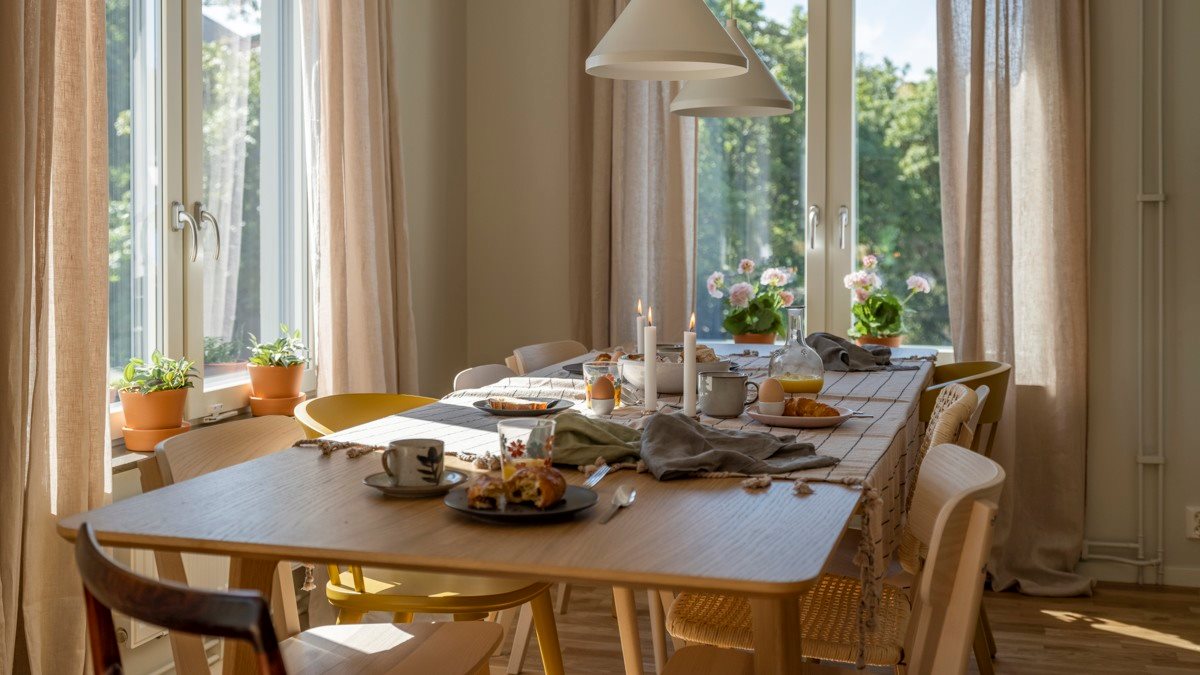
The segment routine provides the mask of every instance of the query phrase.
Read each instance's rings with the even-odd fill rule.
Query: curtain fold
[[[319,11],[318,44],[306,54],[316,59],[315,78],[307,78],[306,106],[320,114],[305,113],[308,120],[317,120],[316,175],[310,183],[316,192],[314,221],[318,388],[318,394],[377,391],[415,393],[417,386],[417,355],[411,293],[398,112],[398,83],[390,58],[390,3],[384,0],[321,0],[304,4],[305,12]]]
[[[4,359],[0,379],[0,576],[0,672],[84,673],[85,627],[81,588],[73,561],[73,548],[55,532],[58,519],[104,504],[110,488],[106,398],[108,287],[108,178],[104,0],[49,1],[25,0],[0,3],[0,52],[6,65],[0,71],[0,87],[5,93],[0,104],[0,197],[0,356]]]
[[[952,336],[957,360],[998,360],[1013,364],[1013,381],[994,455],[1008,473],[990,566],[994,587],[1039,595],[1089,595],[1093,582],[1074,573],[1083,540],[1086,443],[1088,252],[1087,192],[1088,0],[1041,2],[1026,0],[938,0],[939,124],[944,239]]]
[[[597,347],[633,342],[635,307],[639,298],[652,307],[661,340],[679,340],[694,306],[696,147],[696,121],[671,114],[668,106],[680,87],[678,83],[613,80],[589,76],[584,69],[585,60],[629,0],[571,0],[568,70],[569,104],[569,215],[571,324],[574,338]]]

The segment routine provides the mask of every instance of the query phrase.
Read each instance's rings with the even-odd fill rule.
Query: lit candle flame
[[[653,320],[652,315],[653,317],[652,311],[653,313],[652,307],[648,307],[647,320],[647,325],[653,325]]]
[[[694,331],[696,323],[695,313],[693,312],[691,315],[688,330],[690,331]]]
[[[637,302],[637,313],[639,316],[643,314],[642,298],[641,300],[640,296]]]

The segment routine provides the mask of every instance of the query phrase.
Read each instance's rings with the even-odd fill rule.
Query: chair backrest
[[[546,367],[577,356],[581,356],[588,353],[588,349],[581,343],[571,340],[563,340],[526,346],[515,349],[513,353],[517,366],[516,370],[518,374],[524,375],[536,370]]]
[[[908,515],[908,525],[916,537],[929,548],[929,554],[916,585],[912,611],[905,643],[905,652],[911,673],[965,673],[977,621],[987,558],[990,547],[996,504],[1006,475],[997,463],[971,450],[950,444],[940,444],[930,450],[918,479],[916,494]]]
[[[974,409],[970,416],[961,426],[957,438],[954,443],[962,447],[967,447],[977,451],[975,434],[982,413],[987,403],[990,393],[990,388],[986,385],[982,385],[975,389],[977,402]]]
[[[297,406],[294,412],[296,419],[303,427],[308,438],[315,438],[438,401],[434,398],[405,394],[363,393],[352,393],[323,396],[306,401]]]
[[[1001,418],[1012,368],[1010,364],[993,361],[948,363],[934,368],[931,385],[922,393],[920,412],[920,420],[927,421],[941,389],[953,382],[963,384],[976,390],[980,385],[987,385],[990,390],[990,401],[981,414],[979,424],[996,424]]]
[[[963,424],[967,422],[977,407],[977,395],[970,387],[957,383],[951,383],[941,389],[927,425],[913,467],[914,474],[908,488],[906,503],[911,504],[923,461],[929,449],[938,444],[955,442],[959,435]]]
[[[175,631],[249,641],[257,654],[260,673],[283,674],[285,670],[267,603],[259,593],[252,591],[217,592],[193,589],[175,583],[155,581],[138,575],[120,566],[105,555],[88,524],[84,523],[76,534],[75,558],[83,582],[89,642],[93,671],[98,674],[120,674],[122,670],[112,610]]]
[[[457,390],[477,388],[493,384],[503,379],[518,375],[513,370],[506,366],[498,364],[488,364],[465,369],[456,375],[453,382],[453,389]]]
[[[225,422],[197,429],[167,439],[157,444],[155,455],[162,480],[161,485],[143,485],[143,489],[150,489],[192,478],[289,448],[305,437],[304,429],[296,420],[286,416],[274,415]]]

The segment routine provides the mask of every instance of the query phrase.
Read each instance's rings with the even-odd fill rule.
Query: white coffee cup
[[[699,397],[698,401],[700,412],[711,417],[730,418],[739,416],[744,412],[745,406],[755,402],[758,397],[758,384],[751,382],[745,374],[730,372],[701,372],[699,376]],[[749,387],[754,389],[753,397],[747,399]]]
[[[382,452],[381,461],[392,485],[398,487],[411,487],[437,485],[441,482],[444,469],[444,442],[437,439],[398,439],[390,442],[387,448]]]

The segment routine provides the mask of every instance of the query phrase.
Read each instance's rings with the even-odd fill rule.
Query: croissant
[[[507,482],[507,498],[512,503],[529,503],[540,509],[548,508],[561,500],[565,494],[566,483],[561,473],[552,467],[543,465],[532,465],[518,469]]]
[[[808,398],[798,397],[794,397],[789,399],[785,405],[785,416],[808,417],[838,417],[840,413],[833,407]]]

